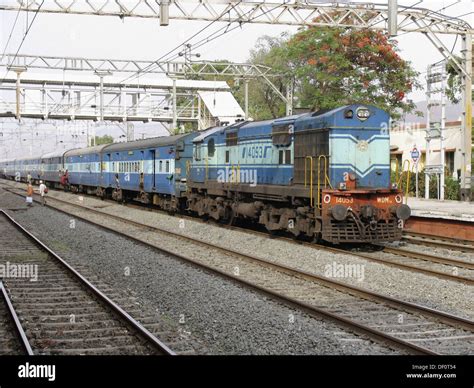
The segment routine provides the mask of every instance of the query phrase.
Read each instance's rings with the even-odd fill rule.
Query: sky
[[[170,20],[169,27],[160,27],[158,20],[131,18],[122,19],[115,17],[43,14],[39,13],[21,48],[20,53],[57,56],[70,56],[96,58],[129,59],[157,59],[210,23],[206,22]],[[297,27],[248,24],[198,49],[201,59],[208,60],[225,59],[236,62],[245,62],[259,37],[266,35],[276,36],[284,32],[295,33]],[[442,59],[441,55],[425,36],[418,33],[401,34],[397,39],[403,58],[412,62],[415,69],[421,73],[425,72],[428,65]],[[0,11],[0,53],[14,53],[18,48],[26,30],[27,23],[31,22],[32,14],[20,13],[15,30],[7,47],[5,49],[17,12]],[[436,10],[450,16],[459,16],[473,11],[473,0],[425,0],[416,6]],[[6,136],[0,136],[0,153],[12,148],[7,129],[15,126],[9,120],[2,124]],[[443,42],[457,54],[460,50],[460,39],[456,43],[454,36],[443,36]],[[33,148],[31,143],[18,140],[17,153],[28,152]],[[424,100],[424,91],[418,91],[407,96],[415,101]],[[416,4],[419,0],[399,0],[399,5],[410,6]],[[474,13],[461,17],[474,26]],[[216,23],[206,30],[206,34],[223,25]],[[45,151],[55,147],[57,143],[44,144]],[[80,126],[76,125],[77,138],[82,140]],[[108,126],[102,133],[110,132],[112,126]],[[136,128],[136,136],[140,136],[140,129]],[[0,0],[1,4],[10,0]],[[66,144],[72,140],[65,139]],[[145,130],[147,137],[150,131]],[[0,154],[0,160],[5,155]],[[48,142],[44,139],[39,142]],[[120,130],[114,132],[120,134]]]

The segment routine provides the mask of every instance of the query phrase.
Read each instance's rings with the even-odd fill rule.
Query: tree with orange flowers
[[[417,81],[418,73],[414,71],[410,63],[401,58],[395,41],[389,41],[387,35],[380,31],[333,28],[310,27],[301,30],[286,42],[286,56],[289,73],[293,75],[295,80],[295,89],[300,105],[309,107],[314,110],[335,108],[344,104],[357,103],[373,104],[388,111],[394,116],[414,110],[414,103],[406,100],[406,95],[419,85]]]
[[[418,73],[412,68],[411,63],[400,57],[396,41],[390,40],[382,31],[345,28],[319,27],[306,27],[288,39],[280,40],[277,45],[267,48],[263,56],[253,52],[252,59],[278,58],[273,69],[283,76],[279,81],[284,85],[291,80],[294,84],[294,94],[297,106],[309,108],[313,110],[329,109],[352,103],[363,103],[375,105],[390,112],[393,117],[397,117],[406,112],[412,112],[415,108],[414,103],[406,98],[407,94],[420,85],[417,79]]]

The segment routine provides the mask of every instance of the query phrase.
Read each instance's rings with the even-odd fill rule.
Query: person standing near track
[[[31,207],[33,203],[33,191],[34,193],[33,187],[31,183],[28,183],[27,189],[26,192],[26,199],[27,207]]]
[[[44,181],[40,180],[39,191],[39,193],[41,197],[41,202],[42,206],[45,206],[46,203],[45,196],[48,191],[47,187],[46,186],[43,182]]]

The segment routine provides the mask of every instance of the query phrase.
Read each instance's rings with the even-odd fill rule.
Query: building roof
[[[212,117],[216,117],[219,121],[224,122],[234,123],[237,118],[244,118],[245,113],[240,106],[231,92],[221,91],[204,91],[200,90],[198,93],[207,109],[208,109]]]

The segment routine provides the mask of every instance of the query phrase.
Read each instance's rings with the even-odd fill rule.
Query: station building
[[[426,138],[426,124],[417,123],[410,125],[402,124],[392,128],[390,133],[391,167],[393,171],[402,166],[405,160],[409,160],[411,168],[413,168],[413,163],[411,153],[414,149],[418,150],[420,156],[418,164],[418,171],[422,171],[424,167],[427,163],[426,154],[427,143]],[[461,121],[451,121],[446,123],[444,134],[445,167],[449,175],[455,179],[459,179],[461,175],[462,161],[462,143],[463,139],[462,134]],[[429,165],[440,164],[440,143],[439,139],[434,139],[430,141],[430,156],[428,162]],[[409,162],[405,162],[405,171]]]

